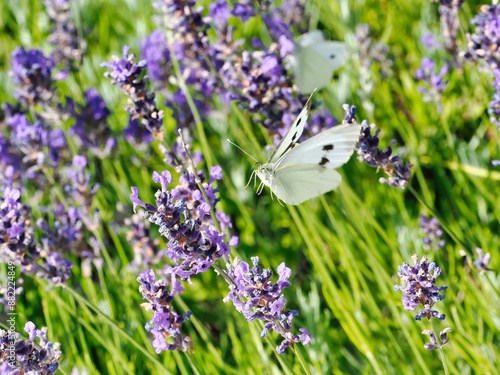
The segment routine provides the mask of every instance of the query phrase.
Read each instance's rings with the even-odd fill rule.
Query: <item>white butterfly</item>
[[[333,41],[325,40],[323,33],[318,30],[313,30],[301,36],[295,41],[294,56],[294,74],[296,83],[301,93],[310,93],[315,89],[327,86],[330,82],[333,72],[344,64],[346,57],[346,52],[345,43]]]
[[[359,139],[361,128],[358,124],[339,125],[324,131],[301,143],[296,143],[302,134],[310,112],[312,94],[308,101],[286,134],[282,139],[267,162],[254,171],[262,181],[257,190],[259,195],[262,191],[264,185],[269,187],[279,200],[292,205],[297,205],[307,200],[323,194],[338,187],[342,180],[341,176],[335,169],[346,163],[350,158]]]

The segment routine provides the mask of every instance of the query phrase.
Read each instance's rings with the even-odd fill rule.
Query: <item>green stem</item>
[[[495,286],[491,280],[488,274],[486,272],[484,275],[495,292],[498,298],[500,299],[500,293],[499,291]]]
[[[201,374],[197,368],[194,362],[191,354],[187,352],[185,352],[189,363],[194,374],[199,375]]]
[[[440,347],[438,349],[441,361],[444,369],[445,375],[449,375],[449,371],[447,365],[446,359],[444,353],[443,346],[442,348],[442,343],[439,332],[436,325],[435,321],[436,320],[431,318],[430,320],[432,329],[434,333],[436,339]]]
[[[230,279],[224,271],[223,268],[219,265],[215,263],[213,263],[212,266],[220,276],[222,276],[226,282],[230,285],[235,285],[233,281],[233,280]]]
[[[294,351],[303,369],[305,374],[310,375],[311,375],[311,373],[309,367],[308,367],[302,352],[302,350],[299,346],[298,343],[294,343],[293,348]]]

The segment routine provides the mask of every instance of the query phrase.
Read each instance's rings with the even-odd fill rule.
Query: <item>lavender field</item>
[[[500,250],[500,4],[466,0],[308,0],[255,1],[137,0],[20,0],[0,2],[0,375],[71,374],[500,374]]]

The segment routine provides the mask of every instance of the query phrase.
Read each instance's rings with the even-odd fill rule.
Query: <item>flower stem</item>
[[[445,375],[449,375],[449,371],[447,365],[446,359],[444,354],[444,350],[443,350],[441,338],[434,319],[430,319],[432,329],[434,333],[436,339],[439,344],[439,349],[438,349],[441,361],[444,369]]]
[[[469,253],[472,254],[472,249],[476,246],[467,246],[464,241],[462,241],[448,225],[444,219],[439,215],[435,211],[413,187],[409,183],[406,187],[414,196],[419,202],[423,204],[438,221],[445,231],[452,237],[455,242],[463,247],[465,251],[470,250]]]
[[[293,348],[294,351],[306,375],[311,375],[311,373],[309,367],[308,367],[302,352],[302,350],[298,344],[299,343],[294,343]]]
[[[486,272],[484,275],[488,281],[491,287],[492,287],[496,294],[499,298],[500,300],[500,293],[499,291],[495,286],[491,280],[488,274]]]
[[[186,356],[193,372],[196,375],[201,375],[194,362],[192,356],[189,352],[186,352]]]

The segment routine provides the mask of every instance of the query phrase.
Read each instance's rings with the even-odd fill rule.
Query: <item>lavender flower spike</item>
[[[399,271],[398,274],[403,285],[394,285],[394,291],[402,290],[403,294],[402,300],[405,310],[410,311],[416,310],[417,306],[421,304],[423,308],[415,317],[416,320],[436,318],[442,320],[446,319],[444,314],[439,314],[438,311],[431,310],[434,304],[445,299],[445,295],[440,292],[446,290],[447,286],[442,285],[439,287],[435,286],[436,279],[441,273],[441,268],[435,268],[435,262],[428,262],[425,256],[419,262],[416,253],[412,258],[415,264],[414,266],[404,263],[398,267]]]
[[[484,251],[480,248],[475,248],[476,252],[478,256],[478,257],[473,263],[473,264],[478,270],[480,274],[484,274],[485,272],[490,271],[489,264],[491,259],[491,255],[490,253],[486,253],[485,255]]]
[[[141,77],[147,62],[143,59],[137,63],[134,62],[135,58],[135,54],[130,54],[130,46],[123,46],[123,59],[114,56],[111,62],[105,62],[101,63],[101,67],[107,67],[111,71],[103,73],[105,77],[112,78],[112,83],[120,86],[124,93],[130,97],[134,105],[133,107],[127,107],[126,110],[131,114],[133,119],[141,118],[144,125],[155,137],[161,139],[162,137],[161,129],[163,122],[164,113],[156,108],[154,100],[155,96],[154,92],[150,92],[146,86],[147,76]]]
[[[15,333],[13,339],[11,331],[0,330],[0,364],[6,364],[11,353],[8,348],[13,344],[15,360],[9,363],[7,374],[54,374],[57,370],[62,356],[62,352],[58,350],[61,344],[48,341],[46,336],[47,328],[45,327],[40,330],[36,328],[32,322],[27,322],[24,329],[28,334],[28,340],[21,339],[19,334]],[[39,336],[39,343],[35,346],[35,338]],[[1,369],[5,369],[2,365]]]
[[[193,174],[183,173],[180,177],[180,183],[174,190],[167,187],[173,180],[169,171],[164,171],[160,174],[156,172],[153,173],[153,180],[161,185],[161,189],[156,192],[156,205],[143,202],[138,196],[139,192],[138,187],[132,187],[131,199],[134,205],[134,212],[138,205],[147,211],[144,215],[150,222],[159,226],[159,233],[168,240],[166,257],[175,262],[175,266],[167,265],[164,270],[164,274],[174,274],[182,280],[187,280],[191,283],[191,276],[208,270],[212,264],[222,257],[227,259],[231,248],[223,241],[226,235],[221,235],[215,228],[210,212],[210,206],[214,207],[217,201],[212,183],[222,176],[216,167],[212,167],[214,177],[208,183],[204,183],[209,202],[205,201],[201,192],[198,188]],[[203,170],[197,173],[200,180],[204,181]]]
[[[447,333],[452,331],[452,328],[448,327],[446,328],[440,332],[440,336],[441,344],[439,344],[437,340],[433,331],[427,330],[422,331],[422,334],[427,335],[429,335],[431,342],[424,345],[425,349],[430,350],[438,349],[443,347],[450,341],[447,336]]]
[[[449,82],[443,79],[449,73],[449,65],[444,64],[437,74],[434,70],[436,63],[428,57],[423,57],[421,60],[421,66],[417,70],[415,74],[415,79],[422,81],[423,85],[418,85],[417,90],[423,94],[423,102],[435,102],[439,112],[443,111],[440,103],[443,92],[446,88]]]
[[[388,147],[383,150],[379,148],[380,139],[379,136],[381,129],[376,129],[373,135],[371,130],[376,128],[375,124],[368,125],[367,121],[363,120],[361,124],[361,134],[358,142],[356,148],[358,155],[358,161],[362,162],[366,162],[369,166],[377,168],[377,172],[380,168],[390,177],[386,178],[380,178],[379,182],[404,189],[411,177],[412,164],[408,162],[405,164],[403,160],[398,156],[392,154],[392,148],[396,142],[395,140],[391,141]],[[357,123],[356,116],[356,107],[344,103],[345,116],[342,124],[353,124]]]
[[[441,226],[436,218],[431,216],[429,218],[423,215],[420,215],[419,224],[426,236],[423,239],[424,245],[424,249],[428,250],[432,248],[436,250],[444,246],[445,244],[445,240],[440,238],[443,234],[443,230]]]
[[[288,280],[291,275],[291,270],[282,262],[277,270],[280,279],[274,284],[270,281],[273,274],[269,269],[262,269],[258,266],[259,257],[252,257],[253,268],[249,267],[248,263],[236,259],[233,264],[228,264],[228,270],[224,272],[234,282],[230,287],[230,291],[224,302],[232,301],[236,309],[243,314],[247,321],[258,319],[266,322],[260,337],[265,337],[271,329],[283,336],[284,340],[276,349],[278,353],[283,354],[286,348],[300,341],[304,345],[308,345],[312,337],[305,328],[300,328],[301,335],[295,335],[291,332],[294,316],[298,315],[298,310],[284,310],[286,301],[281,292],[292,284]]]
[[[188,350],[191,342],[190,338],[182,336],[180,329],[181,325],[190,318],[191,312],[180,315],[173,310],[171,304],[175,294],[179,294],[184,290],[174,274],[170,274],[172,291],[170,292],[166,290],[167,284],[163,279],[156,280],[156,276],[153,270],[150,269],[145,272],[140,274],[136,281],[141,283],[139,290],[148,302],[141,304],[147,311],[153,311],[154,315],[150,322],[146,325],[146,330],[152,333],[155,337],[153,344],[158,354],[165,350],[179,350],[184,351]],[[166,343],[170,337],[173,343]]]

